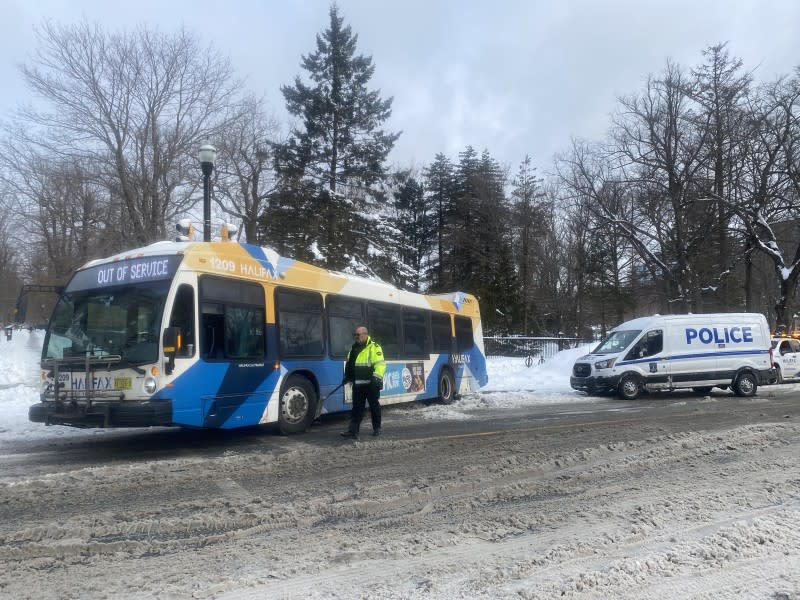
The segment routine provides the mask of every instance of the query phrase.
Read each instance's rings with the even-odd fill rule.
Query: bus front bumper
[[[43,401],[29,407],[29,421],[50,425],[62,425],[83,428],[94,428],[167,426],[172,424],[172,402],[168,400],[155,401],[147,400],[139,401],[130,400],[126,401],[65,402],[61,401]]]

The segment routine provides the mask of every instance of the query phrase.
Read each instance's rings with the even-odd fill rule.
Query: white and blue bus
[[[488,383],[478,302],[466,293],[426,295],[407,292],[387,284],[324,269],[280,256],[270,248],[224,241],[220,242],[161,242],[104,259],[91,261],[75,272],[61,294],[49,323],[42,353],[42,387],[40,401],[29,408],[30,421],[79,427],[181,426],[203,428],[231,428],[276,422],[285,434],[303,432],[319,414],[350,410],[350,389],[337,389],[356,326],[366,324],[372,337],[382,345],[387,362],[382,404],[438,399],[445,403]]]

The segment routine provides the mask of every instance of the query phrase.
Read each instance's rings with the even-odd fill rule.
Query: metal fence
[[[577,346],[593,342],[591,340],[580,338],[552,337],[483,337],[484,349],[487,357],[520,357],[528,359],[533,363],[542,363],[560,351],[577,347]]]

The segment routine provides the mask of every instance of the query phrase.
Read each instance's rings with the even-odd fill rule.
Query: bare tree
[[[242,223],[246,241],[250,243],[257,243],[259,218],[267,208],[269,199],[277,190],[277,178],[274,168],[274,148],[279,126],[274,118],[267,117],[261,99],[247,98],[235,112],[239,117],[231,121],[226,130],[219,135],[217,149],[219,153],[216,168],[215,200],[223,211]]]
[[[16,225],[12,212],[6,209],[10,196],[5,188],[0,188],[0,239],[0,281],[4,282],[0,289],[0,321],[9,322],[13,317],[16,295],[20,286],[18,267],[18,245],[14,230]]]
[[[111,224],[119,220],[112,217],[107,196],[96,182],[96,174],[86,170],[82,164],[62,158],[56,159],[42,154],[36,146],[17,138],[14,153],[4,153],[1,159],[3,183],[13,201],[7,203],[8,214],[13,214],[19,223],[20,243],[29,248],[38,247],[40,252],[26,253],[28,280],[40,282],[64,282],[70,273],[94,255],[120,249],[119,233]]]
[[[795,224],[800,218],[800,172],[798,168],[798,139],[800,135],[800,76],[790,79],[784,78],[763,87],[753,105],[748,139],[747,158],[744,176],[740,179],[741,201],[730,204],[736,213],[752,247],[767,256],[772,264],[778,285],[779,293],[775,308],[777,325],[788,325],[787,307],[794,297],[800,276],[800,241],[795,235],[783,240],[777,231],[781,224]]]
[[[706,282],[697,276],[695,259],[703,257],[709,231],[714,224],[708,203],[696,203],[697,199],[705,196],[706,186],[698,181],[698,172],[702,165],[705,136],[695,125],[696,117],[686,92],[686,83],[681,69],[669,61],[661,77],[649,79],[643,95],[621,99],[621,109],[615,118],[614,141],[615,151],[624,180],[635,186],[640,197],[640,214],[650,235],[657,240],[660,265],[670,286],[668,301],[680,305],[680,310],[701,310],[701,293]]]
[[[630,286],[635,279],[636,264],[643,265],[648,271],[646,279],[658,281],[661,275],[669,275],[669,265],[662,260],[661,244],[658,235],[661,227],[652,225],[664,217],[651,206],[640,207],[638,201],[643,199],[635,194],[635,185],[619,179],[621,173],[612,164],[609,150],[603,146],[574,140],[571,152],[560,157],[556,165],[561,185],[561,194],[566,201],[565,224],[568,231],[563,237],[572,247],[570,264],[576,271],[575,284],[579,291],[578,321],[589,318],[582,313],[590,313],[593,304],[596,320],[604,334],[608,325],[622,321],[626,310],[630,308]],[[667,299],[668,293],[665,289],[662,296]]]
[[[194,155],[200,144],[213,139],[223,126],[238,87],[228,60],[209,48],[202,48],[198,39],[184,30],[169,35],[141,26],[134,31],[111,34],[85,21],[75,25],[62,25],[46,22],[37,30],[39,46],[32,62],[20,69],[28,85],[44,101],[43,108],[30,107],[20,112],[21,120],[38,128],[37,142],[51,155],[91,165],[113,199],[121,203],[126,243],[142,244],[166,237],[166,223],[195,204],[194,182],[199,181]]]
[[[705,62],[692,71],[693,79],[688,88],[689,96],[699,105],[697,127],[705,133],[704,177],[713,190],[716,203],[717,220],[713,253],[709,253],[710,268],[718,274],[717,298],[722,308],[728,308],[734,294],[730,279],[735,263],[741,259],[741,253],[731,251],[732,244],[730,222],[733,215],[729,204],[736,192],[737,180],[740,176],[744,157],[746,120],[748,115],[747,102],[752,76],[743,70],[741,59],[730,57],[725,42],[708,47],[704,52]],[[705,276],[710,280],[714,277],[712,272]]]

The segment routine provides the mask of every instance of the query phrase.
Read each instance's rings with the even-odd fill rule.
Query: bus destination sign
[[[160,256],[142,257],[94,266],[77,272],[67,286],[66,292],[89,289],[93,289],[130,284],[170,279],[173,277],[183,257],[179,255],[171,255],[167,256]]]

